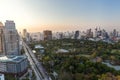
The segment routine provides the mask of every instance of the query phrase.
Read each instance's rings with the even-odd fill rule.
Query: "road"
[[[23,41],[23,45],[24,49],[29,61],[32,68],[36,76],[36,79],[39,80],[51,80],[51,78],[47,75],[45,70],[42,65],[41,62],[39,62],[36,58],[34,54],[27,44],[24,42]]]

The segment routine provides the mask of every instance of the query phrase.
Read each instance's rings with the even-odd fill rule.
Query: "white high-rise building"
[[[5,51],[6,55],[19,55],[19,38],[17,30],[16,30],[14,21],[12,21],[6,20],[5,25],[5,32],[4,30],[5,38]]]
[[[33,42],[34,41],[39,41],[44,40],[44,37],[42,33],[38,32],[36,33],[31,33],[30,36]]]

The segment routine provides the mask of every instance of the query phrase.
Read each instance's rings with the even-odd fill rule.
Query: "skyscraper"
[[[86,33],[86,37],[88,38],[92,38],[93,36],[93,34],[92,29],[88,29]]]
[[[14,21],[8,21],[8,19],[5,23],[5,26],[3,26],[3,25],[0,21],[0,72],[4,73],[4,74],[8,73],[6,74],[11,74],[12,72],[12,75],[18,75],[16,76],[22,75],[25,71],[26,73],[28,65],[27,62],[28,64],[27,58],[26,56],[22,56],[20,55],[19,42],[19,38],[17,30],[16,30]]]
[[[4,27],[2,23],[0,21],[0,54],[4,54],[4,50],[5,52],[4,47],[4,32],[3,34]]]
[[[78,39],[79,35],[79,31],[75,31],[75,39]]]
[[[14,21],[12,21],[6,20],[5,25],[5,47],[6,55],[19,55],[19,37],[17,31],[15,27],[15,25]]]
[[[23,29],[23,38],[26,38],[27,34],[27,30],[25,29]]]
[[[44,31],[44,40],[52,40],[52,31],[48,30]]]

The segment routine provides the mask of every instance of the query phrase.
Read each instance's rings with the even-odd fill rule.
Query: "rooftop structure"
[[[16,28],[15,29],[15,25],[14,21],[8,20],[6,20],[5,24],[5,28],[8,29],[15,30]]]
[[[45,48],[41,45],[35,45],[35,49],[43,49]]]
[[[22,61],[22,60],[26,58],[26,56],[18,56],[11,55],[7,56],[0,56],[0,62],[13,62],[17,63]]]
[[[65,49],[59,49],[59,50],[55,52],[57,53],[69,53],[69,51]]]

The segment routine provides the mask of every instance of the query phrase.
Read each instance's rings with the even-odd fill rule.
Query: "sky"
[[[29,31],[32,32],[39,32],[44,30],[63,31],[64,31],[85,30],[89,28],[101,27],[106,29],[111,30],[115,28],[119,30],[120,30],[120,0],[0,0],[0,21],[4,23],[6,19],[7,20],[14,20],[16,24],[17,29],[20,31],[25,28]]]

